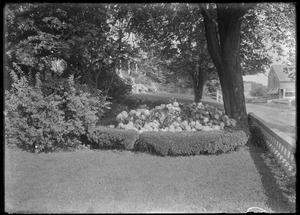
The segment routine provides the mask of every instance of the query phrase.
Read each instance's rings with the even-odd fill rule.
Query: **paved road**
[[[284,106],[272,107],[266,105],[256,104],[246,104],[247,112],[252,112],[257,116],[267,122],[269,127],[275,129],[277,129],[291,137],[295,139],[296,139],[296,114],[295,107],[288,107]]]

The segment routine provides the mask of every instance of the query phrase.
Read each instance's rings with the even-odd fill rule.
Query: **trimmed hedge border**
[[[225,153],[236,150],[238,148],[245,145],[249,139],[245,131],[239,130],[206,131],[190,132],[175,133],[169,132],[144,132],[140,134],[134,130],[127,130],[111,128],[100,126],[93,134],[91,144],[91,148],[96,149],[120,149],[149,152],[153,154],[164,156],[196,155],[205,154],[216,154]]]
[[[133,150],[136,142],[139,138],[139,134],[137,131],[133,130],[125,130],[121,129],[109,128],[101,126],[99,126],[96,131],[92,134],[92,141],[90,141],[91,148],[96,149],[100,148],[111,149],[120,149]]]
[[[235,150],[239,147],[245,145],[247,142],[248,138],[245,132],[241,131],[236,131],[232,132],[226,131],[200,131],[195,133],[185,132],[180,133],[158,132],[145,132],[141,134],[136,147],[138,150],[147,151],[151,153],[158,154],[164,156],[192,155],[207,154],[215,154],[224,153]]]

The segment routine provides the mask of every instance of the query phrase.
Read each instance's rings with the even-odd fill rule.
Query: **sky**
[[[266,73],[267,74],[251,75],[243,76],[243,80],[246,81],[252,81],[258,83],[260,83],[266,86],[268,85],[268,76],[267,76],[269,72],[268,70]]]

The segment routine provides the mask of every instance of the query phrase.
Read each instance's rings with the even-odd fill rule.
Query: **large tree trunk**
[[[243,82],[242,75],[242,70],[240,64],[240,57],[239,53],[240,49],[240,31],[242,20],[242,16],[246,13],[249,8],[241,4],[217,4],[217,24],[214,20],[211,5],[207,9],[206,5],[201,5],[205,26],[208,50],[217,69],[222,89],[225,112],[228,116],[233,118],[247,125],[247,115],[245,103]]]

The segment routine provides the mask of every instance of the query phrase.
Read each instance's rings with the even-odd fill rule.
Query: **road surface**
[[[266,105],[258,104],[246,104],[246,108],[248,113],[251,112],[268,123],[268,126],[273,129],[277,129],[291,137],[295,139],[296,139],[296,114],[295,107],[285,107],[281,106],[275,107],[271,107]]]

